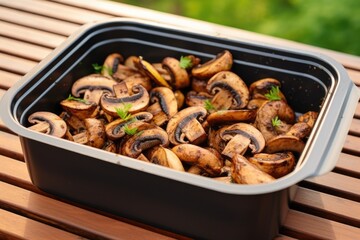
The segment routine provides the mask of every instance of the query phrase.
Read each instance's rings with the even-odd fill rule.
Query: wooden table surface
[[[360,87],[360,58],[345,54],[289,41],[185,18],[122,4],[98,0],[87,1],[67,0],[44,1],[36,0],[0,0],[0,98],[10,87],[84,23],[114,17],[134,17],[186,27],[190,26],[203,32],[210,31],[235,37],[243,38],[253,41],[276,44],[319,52],[331,56],[345,66],[351,79]],[[187,238],[167,231],[119,217],[97,211],[50,195],[39,190],[31,183],[24,160],[19,138],[6,127],[0,119],[0,239],[154,239]],[[343,149],[335,169],[326,175],[300,182],[296,195],[290,206],[285,222],[281,227],[278,239],[360,239],[360,104],[358,103]]]

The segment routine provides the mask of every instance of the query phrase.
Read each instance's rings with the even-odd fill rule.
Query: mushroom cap
[[[221,71],[226,71],[231,69],[233,63],[233,59],[232,54],[227,50],[225,50],[220,53],[216,55],[216,57],[208,61],[203,64],[195,66],[192,70],[192,74],[194,77],[204,79],[209,78]]]
[[[67,112],[71,115],[73,115],[79,118],[79,119],[83,119],[95,116],[96,115],[98,111],[96,111],[98,107],[96,103],[90,102],[82,102],[74,100],[66,99],[60,102],[61,107]]]
[[[209,114],[207,118],[207,122],[208,122],[210,126],[217,126],[234,124],[240,122],[251,122],[255,119],[257,110],[242,109],[240,110],[229,110],[217,111]]]
[[[159,146],[155,146],[157,147],[152,148],[147,155],[150,160],[150,162],[167,167],[180,171],[185,171],[181,161],[180,160],[175,153],[170,150],[170,149]]]
[[[175,114],[169,121],[167,125],[166,132],[168,133],[170,142],[176,145],[183,143],[191,142],[196,144],[200,143],[206,139],[206,133],[200,123],[203,122],[207,114],[207,112],[205,108],[198,106],[194,107],[189,107],[182,110]],[[187,140],[184,139],[187,138]]]
[[[248,88],[246,84],[239,76],[232,72],[228,71],[221,71],[215,75],[208,81],[207,86],[207,91],[212,94],[218,94],[222,92],[220,91],[225,91],[229,93],[232,97],[232,99],[220,99],[217,101],[231,101],[230,109],[240,109],[246,107],[249,101],[249,92]],[[215,106],[213,98],[212,102]],[[216,98],[216,96],[213,97]]]
[[[290,135],[280,135],[270,139],[266,144],[266,148],[265,146],[264,152],[268,153],[272,153],[290,151],[299,153],[303,153],[302,152],[305,146],[305,144],[302,140],[297,137]]]
[[[311,126],[304,122],[298,122],[291,126],[288,132],[286,132],[286,135],[291,135],[299,138],[302,139],[309,136],[310,133],[312,129]]]
[[[107,113],[112,116],[118,116],[116,110],[116,108],[123,108],[125,104],[131,104],[131,108],[129,109],[129,113],[133,113],[138,112],[144,110],[148,106],[149,100],[149,94],[147,90],[141,85],[137,85],[132,88],[132,90],[134,93],[133,95],[127,96],[122,97],[118,98],[105,93],[105,94],[102,95],[100,103],[102,109]]]
[[[113,53],[109,55],[108,55],[103,64],[103,66],[101,72],[102,75],[110,77],[113,73],[117,72],[118,66],[120,64],[124,62],[124,60],[123,56],[119,53]]]
[[[57,115],[51,112],[43,111],[40,111],[33,113],[28,117],[28,121],[32,124],[38,124],[44,122],[48,124],[48,128],[46,130],[46,134],[62,138],[63,137],[64,137],[67,130],[67,126],[65,121]],[[34,129],[35,131],[35,128],[31,127],[29,127],[29,129]]]
[[[179,158],[182,161],[192,165],[196,165],[205,171],[213,176],[216,176],[220,174],[222,169],[223,163],[213,152],[207,149],[191,144],[181,144],[176,146],[171,149]]]
[[[170,84],[174,89],[182,89],[188,87],[190,84],[190,79],[187,71],[180,66],[180,62],[176,58],[170,57],[165,57],[162,62],[163,69],[167,69],[171,77]]]
[[[189,106],[205,106],[205,101],[209,100],[209,102],[212,98],[212,95],[211,95],[206,92],[201,92],[189,91],[186,95],[186,105]]]
[[[101,89],[105,92],[111,93],[112,95],[113,91],[113,87],[117,82],[105,76],[98,74],[91,74],[86,76],[85,76],[75,81],[73,85],[72,86],[71,92],[73,96],[78,97],[82,94],[87,90]]]
[[[258,167],[258,168],[267,173],[275,178],[279,178],[284,176],[293,171],[294,167],[295,167],[296,159],[293,153],[291,152],[280,152],[282,153],[277,153],[271,154],[263,153],[255,154],[251,157],[248,158],[249,162],[250,162]]]
[[[151,103],[158,102],[160,106],[162,112],[163,112],[170,118],[178,112],[178,108],[177,101],[175,97],[174,93],[171,89],[164,87],[154,87],[150,92],[150,101]]]
[[[101,120],[94,118],[87,118],[83,120],[86,127],[87,131],[88,140],[87,145],[89,145],[96,148],[102,148],[105,143],[106,139],[105,128],[103,123]]]
[[[178,110],[182,108],[184,104],[185,100],[185,97],[183,93],[179,90],[175,90],[174,93],[175,98],[177,102]]]
[[[151,148],[155,146],[160,146],[167,147],[169,143],[169,139],[167,133],[161,128],[155,125],[147,123],[142,123],[138,128],[138,133],[133,135],[129,135],[123,140],[121,148],[121,154],[127,156],[131,157],[136,158],[145,150]]]
[[[272,87],[281,87],[281,83],[277,79],[271,78],[265,78],[256,81],[249,85],[249,91],[252,99],[259,99],[257,98],[263,99],[267,99],[265,96],[265,94],[269,93]],[[285,96],[280,92],[279,91],[280,97],[282,100],[286,101]]]
[[[305,113],[300,116],[299,115],[298,122],[304,122],[308,124],[312,129],[315,124],[316,120],[318,117],[318,112],[313,111],[309,111]]]
[[[241,135],[246,138],[250,140],[251,144],[248,146],[252,149],[252,153],[259,153],[264,149],[265,145],[265,140],[263,136],[259,130],[253,126],[249,124],[245,123],[237,123],[221,129],[220,132],[220,136],[223,140],[227,141],[232,139],[235,135]]]

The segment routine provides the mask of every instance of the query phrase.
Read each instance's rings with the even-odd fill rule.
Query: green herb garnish
[[[280,126],[281,124],[281,120],[277,117],[279,116],[275,116],[275,117],[271,119],[272,126],[276,128]]]
[[[68,97],[66,100],[72,100],[80,102],[87,104],[88,104],[88,101],[84,99],[80,98],[73,97],[70,93]]]
[[[272,86],[269,92],[270,93],[268,93],[264,95],[268,100],[272,101],[281,100],[279,87],[277,86]]]
[[[128,120],[133,117],[132,116],[131,113],[129,113],[130,108],[131,110],[132,104],[130,103],[125,103],[122,108],[115,108],[115,110],[120,118],[124,120]]]
[[[209,99],[205,100],[204,104],[204,108],[209,112],[216,110],[216,109]]]
[[[187,69],[192,67],[192,61],[190,57],[185,56],[181,56],[180,61],[180,67],[184,69]]]
[[[114,74],[113,73],[112,68],[108,67],[104,65],[100,65],[96,63],[92,64],[92,66],[94,70],[95,73],[101,73],[103,71],[107,71],[110,76]]]
[[[138,133],[138,131],[137,133],[138,129],[137,127],[131,128],[130,128],[128,124],[126,124],[123,129],[124,129],[124,132],[129,135],[134,135]]]

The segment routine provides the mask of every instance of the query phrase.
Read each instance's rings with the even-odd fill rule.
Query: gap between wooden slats
[[[66,37],[51,33],[46,32],[17,25],[11,23],[3,22],[0,21],[0,35],[10,38],[12,38],[20,41],[27,42],[45,47],[52,48],[54,48],[61,44],[66,38]],[[16,1],[10,1],[13,2],[18,2]]]
[[[291,203],[291,208],[299,211],[304,212],[324,218],[339,222],[356,227],[360,227],[360,203],[339,197],[305,188],[299,187],[297,190],[294,200]]]
[[[281,229],[280,233],[285,235],[300,239],[331,239],[352,240],[357,239],[360,235],[360,228],[358,228],[340,223],[326,219],[314,216],[294,210],[290,210],[287,215],[284,225]]]
[[[360,143],[360,137],[355,136],[351,135],[347,135],[345,141],[343,148],[343,152],[344,152],[355,155],[360,157],[360,147],[359,149]]]
[[[82,209],[66,203],[61,202],[15,186],[0,181],[0,207],[22,214],[35,220],[43,222],[82,236],[92,239],[101,238],[116,238],[120,236],[124,239],[165,239],[172,239],[170,237],[154,232],[126,223],[104,216]]]
[[[34,67],[39,63],[37,62],[17,57],[2,53],[0,53],[0,69],[4,70],[21,75],[25,75],[27,73]]]
[[[42,16],[37,15],[30,13],[25,12],[4,7],[0,7],[0,19],[7,22],[17,24],[23,26],[40,30],[65,36],[69,36],[72,33],[77,29],[78,29],[80,25],[59,20]]]
[[[44,16],[53,18],[55,19],[67,21],[72,23],[81,24],[113,17],[112,15],[100,13],[95,12],[65,5],[47,1],[33,0],[30,3],[29,0],[15,0],[17,1],[0,0],[0,5],[19,10]],[[89,4],[90,1],[83,2]]]
[[[57,239],[66,240],[78,240],[83,238],[76,235],[42,223],[2,209],[0,209],[0,219],[7,219],[0,221],[0,239],[25,239],[48,240],[59,240]]]
[[[11,73],[6,71],[0,70],[0,88],[6,90],[8,89],[16,83],[22,76],[23,75],[14,74],[16,73]],[[2,96],[4,93],[5,92],[0,92],[0,96]]]
[[[357,156],[352,155],[344,153],[341,153],[336,165],[334,172],[339,173],[343,175],[352,176],[350,177],[360,178],[360,158]]]

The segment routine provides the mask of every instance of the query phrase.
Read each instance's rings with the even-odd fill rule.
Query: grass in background
[[[219,0],[129,0],[114,0],[116,1],[151,9],[175,14],[197,19],[270,35],[305,43],[352,54],[360,56],[360,0]]]

